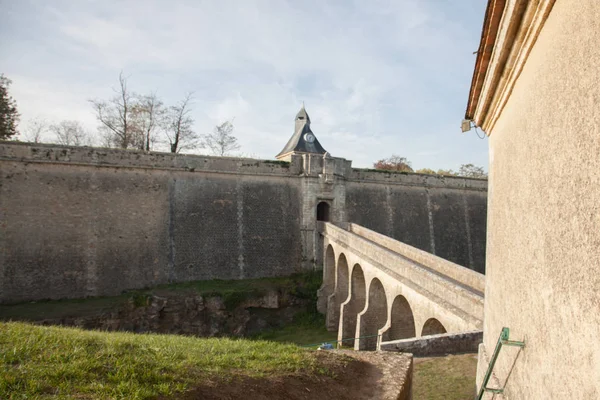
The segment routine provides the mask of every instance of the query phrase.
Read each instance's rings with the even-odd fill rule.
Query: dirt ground
[[[322,351],[316,353],[322,369],[327,369],[326,373],[313,374],[303,373],[286,376],[255,378],[250,378],[241,376],[226,382],[217,380],[209,382],[186,393],[179,398],[187,400],[235,400],[241,399],[252,400],[321,400],[332,399],[347,400],[378,399],[382,400],[395,398],[399,395],[397,385],[391,388],[386,384],[390,374],[397,373],[399,369],[410,368],[410,359],[402,358],[392,354],[387,354],[382,357],[377,353],[361,352],[359,359],[351,357],[350,353],[334,351]]]

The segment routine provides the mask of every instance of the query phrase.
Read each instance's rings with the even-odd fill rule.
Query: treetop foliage
[[[407,158],[396,155],[393,155],[388,158],[385,158],[377,161],[374,165],[375,169],[392,171],[407,172],[413,172],[410,161],[407,160]]]
[[[435,171],[429,168],[423,168],[413,171],[411,163],[407,158],[396,155],[392,155],[391,157],[379,160],[374,163],[374,168],[380,170],[407,172],[414,172],[422,174],[465,177],[470,178],[481,178],[486,179],[488,176],[482,167],[470,163],[468,164],[462,164],[457,172],[450,169],[449,170],[439,169]]]
[[[10,138],[18,133],[17,127],[20,117],[20,115],[17,109],[16,102],[9,94],[9,88],[12,82],[11,80],[4,76],[4,74],[0,74],[0,140]]]

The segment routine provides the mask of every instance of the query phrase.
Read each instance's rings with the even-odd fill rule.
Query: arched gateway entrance
[[[330,206],[327,202],[323,201],[318,203],[317,208],[317,221],[321,221],[326,222],[330,221]]]

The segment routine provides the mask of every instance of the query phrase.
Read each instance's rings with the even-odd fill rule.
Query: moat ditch
[[[316,311],[317,291],[322,281],[322,271],[316,271],[279,278],[269,278],[245,280],[222,280],[200,281],[166,285],[143,290],[128,291],[119,296],[34,302],[0,306],[0,320],[26,321],[44,325],[60,325],[107,331],[151,332],[190,335],[201,337],[235,337],[289,342],[304,345],[335,339],[335,334],[326,330],[323,316]]]
[[[324,317],[316,311],[317,291],[322,282],[321,271],[286,277],[230,281],[212,280],[166,285],[144,290],[128,291],[119,296],[0,305],[0,321],[26,321],[41,325],[63,325],[103,331],[156,332],[201,337],[232,337],[293,343],[300,345],[315,344],[336,339],[336,334],[326,331]],[[433,400],[441,399],[452,400],[471,398],[475,380],[476,354],[415,359],[413,389],[414,398]],[[365,383],[358,379],[365,372],[360,369],[348,375],[349,369],[345,367],[339,371],[343,382],[328,376],[312,378],[308,375],[292,376],[284,379],[280,377],[242,378],[226,386],[230,392],[225,393],[219,380],[211,380],[209,384],[200,385],[185,398],[236,398],[249,391],[260,398],[289,398],[289,389],[297,386],[302,393],[309,387],[321,393],[325,386],[332,390],[350,387],[352,380]],[[338,371],[335,366],[324,363],[332,372]],[[331,398],[344,398],[339,392]]]

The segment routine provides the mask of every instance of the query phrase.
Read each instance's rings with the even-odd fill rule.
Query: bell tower
[[[295,128],[294,133],[284,148],[276,157],[277,159],[290,162],[292,154],[309,154],[322,155],[326,153],[326,151],[321,145],[312,131],[310,127],[310,118],[303,105],[302,107],[295,117]]]

